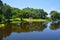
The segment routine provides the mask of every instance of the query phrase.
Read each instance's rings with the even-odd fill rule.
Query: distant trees
[[[60,20],[60,13],[56,11],[51,11],[50,13],[52,20]]]
[[[28,8],[24,8],[22,11],[24,12],[22,12],[23,18],[27,18],[31,17],[36,19],[37,18],[45,19],[47,16],[47,12],[46,12],[42,9],[35,9],[27,7]]]
[[[0,0],[0,23],[5,21],[10,22],[10,19],[21,18],[21,22],[22,20],[22,18],[27,18],[32,17],[34,19],[46,19],[48,14],[48,13],[43,10],[44,9],[39,9],[29,8],[29,7],[21,9],[15,8],[12,7],[6,4],[2,4],[4,3]],[[60,20],[60,12],[55,11],[51,11],[50,13],[52,21],[53,20]]]
[[[48,15],[47,12],[46,13],[43,9],[39,9],[38,12],[39,17],[42,19],[46,19],[47,15]]]
[[[12,8],[12,18],[21,18],[22,21],[22,18],[27,18],[32,17],[34,19],[40,19],[38,18],[42,19],[46,19],[47,15],[47,11],[46,13],[43,9],[36,9],[27,7],[27,8],[20,9],[16,8]]]

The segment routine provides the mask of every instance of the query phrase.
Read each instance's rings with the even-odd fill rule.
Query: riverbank
[[[11,19],[11,23],[16,23],[27,22],[48,22],[48,20],[44,19],[25,19],[27,18],[23,19],[23,21],[20,20],[22,19],[16,18],[18,19]],[[4,24],[0,24],[0,27],[4,27]]]
[[[48,22],[48,20],[46,19],[23,19],[23,22]],[[11,23],[17,23],[21,22],[21,19],[17,18],[18,19],[14,19],[10,20],[13,22]]]

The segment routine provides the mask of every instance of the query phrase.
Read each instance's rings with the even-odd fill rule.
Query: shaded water
[[[34,22],[36,23],[32,22],[34,23],[27,23],[13,24],[7,24],[6,22],[5,27],[0,28],[0,40],[60,40],[60,23],[58,22],[59,23],[47,22],[49,23],[45,22]]]

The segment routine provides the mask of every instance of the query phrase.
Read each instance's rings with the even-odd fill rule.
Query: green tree
[[[3,10],[2,8],[5,19],[5,21],[10,22],[11,17],[12,19],[12,14],[11,7],[9,5],[5,4],[3,6]]]
[[[47,12],[46,12],[42,9],[35,9],[27,7],[28,8],[24,8],[23,10],[24,12],[23,13],[23,17],[26,18],[32,17],[33,18],[38,18],[45,19],[47,16]]]
[[[1,0],[0,1],[0,22],[2,22],[2,15],[1,17],[2,13],[2,8],[3,4]]]
[[[52,20],[60,20],[60,13],[56,11],[51,11],[50,13]]]
[[[14,19],[15,18],[19,18],[21,13],[21,10],[17,8],[11,8],[12,10],[12,18]]]
[[[43,9],[39,9],[38,12],[38,14],[41,19],[45,19],[47,16],[48,15],[47,12],[46,13]]]

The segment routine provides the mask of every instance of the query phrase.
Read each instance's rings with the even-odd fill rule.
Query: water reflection
[[[12,25],[13,29],[12,27],[13,32],[27,32],[38,31],[42,31],[48,26],[46,24],[40,23],[20,23],[20,25],[16,24],[14,24]]]
[[[1,28],[0,29],[0,40],[2,40],[3,37],[9,36],[12,31],[11,28],[12,30],[12,25],[10,24],[5,24],[5,27]]]
[[[34,23],[36,22],[31,23],[25,22],[27,23],[23,22],[25,23],[21,23],[15,24],[7,23],[6,22],[5,27],[0,28],[0,40],[3,40],[3,37],[11,36],[9,35],[13,32],[15,32],[19,33],[24,32],[31,32],[36,31],[41,32],[45,31],[43,30],[49,27],[48,26],[47,23],[43,22],[38,22]],[[49,28],[52,30],[60,29],[60,22],[56,23],[52,23],[54,22],[51,23]]]
[[[0,29],[0,40],[2,40],[2,38],[8,36],[13,32],[20,32],[18,33],[23,32],[30,32],[37,31],[41,31],[42,32],[47,26],[48,25],[44,24],[42,22],[40,23],[26,23],[14,24],[8,24],[10,23],[5,24],[5,27],[1,28]]]
[[[55,30],[60,29],[60,22],[54,23],[56,22],[52,22],[50,28],[51,30]]]

